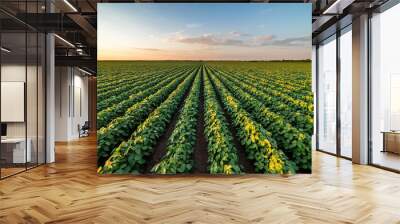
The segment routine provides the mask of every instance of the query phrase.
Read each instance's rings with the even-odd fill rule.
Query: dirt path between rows
[[[241,145],[237,136],[238,136],[236,129],[229,114],[223,105],[222,100],[221,102],[221,97],[216,89],[214,82],[210,79],[211,82],[215,92],[217,96],[217,100],[219,104],[223,110],[223,113],[227,121],[229,129],[231,132],[233,138],[233,142],[236,149],[237,149],[237,153],[239,158],[239,165],[241,166],[241,170],[246,173],[254,173],[254,166],[253,164],[246,156],[245,148]]]
[[[168,125],[166,130],[162,136],[161,136],[156,145],[153,149],[153,153],[152,154],[147,160],[147,162],[145,166],[144,173],[151,173],[151,171],[152,167],[158,163],[166,153],[167,143],[168,145],[168,140],[172,133],[175,128],[176,123],[177,123],[181,108],[183,107],[185,101],[191,90],[194,80],[194,78],[190,86],[186,92],[183,98],[179,104],[171,120]]]
[[[201,77],[201,81],[200,100],[199,102],[200,104],[197,121],[197,133],[196,144],[194,148],[193,156],[194,162],[194,168],[193,173],[198,174],[202,174],[207,173],[208,162],[208,158],[207,143],[204,133],[205,126],[204,115],[204,75],[202,70]]]

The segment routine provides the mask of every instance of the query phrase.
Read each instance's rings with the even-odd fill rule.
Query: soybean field
[[[280,174],[311,173],[311,137],[313,133],[313,94],[311,90],[311,61],[99,61],[97,82],[97,133],[98,173],[103,174],[205,174],[240,174],[249,173]]]

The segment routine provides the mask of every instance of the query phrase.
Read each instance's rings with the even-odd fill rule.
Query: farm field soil
[[[311,173],[311,138],[313,131],[313,94],[311,90],[311,65],[310,61],[133,61],[100,61],[98,67],[97,130],[98,174],[223,174],[227,175],[248,173],[281,174]]]

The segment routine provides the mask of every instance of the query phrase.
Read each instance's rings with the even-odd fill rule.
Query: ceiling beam
[[[97,30],[90,24],[86,18],[79,14],[68,14],[67,16],[72,20],[79,26],[81,27],[83,31],[87,34],[89,38],[88,37],[86,41],[92,46],[96,46],[97,45],[96,41],[97,35]]]
[[[95,72],[97,71],[97,60],[95,57],[87,56],[55,56],[55,65],[58,66],[66,66],[81,67],[85,67]]]
[[[327,14],[333,14],[331,15],[338,14],[342,14],[345,9],[354,2],[356,1],[354,0],[336,0],[323,11],[322,14],[326,15]]]

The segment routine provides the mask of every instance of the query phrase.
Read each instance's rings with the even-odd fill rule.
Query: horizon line
[[[162,60],[135,60],[117,59],[106,59],[102,60],[97,60],[97,62],[108,61],[234,61],[251,62],[256,62],[254,61],[261,62],[271,62],[288,61],[311,61],[311,59],[283,59],[265,60],[183,60],[179,59],[173,60],[174,59]]]

